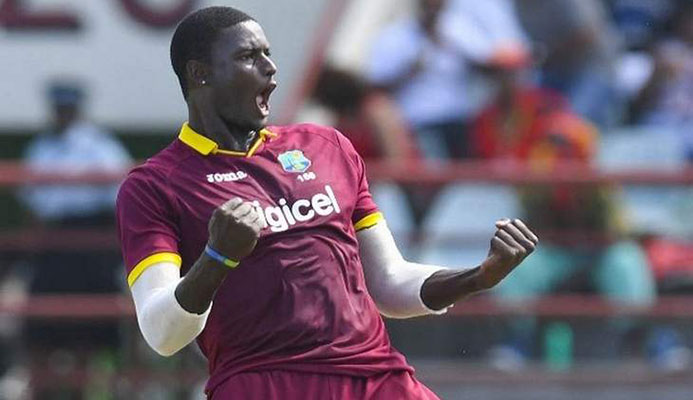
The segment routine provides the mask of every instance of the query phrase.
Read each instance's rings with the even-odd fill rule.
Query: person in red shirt
[[[611,301],[632,306],[648,305],[656,298],[655,287],[647,261],[640,246],[628,238],[621,212],[612,187],[598,184],[578,185],[558,182],[548,185],[521,186],[518,191],[526,220],[543,237],[543,245],[523,267],[497,287],[494,293],[500,301],[515,304],[526,302],[553,291],[577,276],[588,276],[596,289]],[[559,163],[569,163],[589,170],[597,151],[598,133],[594,126],[573,112],[563,98],[551,91],[534,86],[523,79],[528,58],[517,57],[511,62],[499,62],[490,71],[498,86],[498,92],[494,102],[481,112],[473,126],[472,135],[476,157],[484,159],[505,162],[509,165],[527,166],[538,171],[551,171]],[[530,355],[536,327],[532,320],[519,318],[512,322],[506,343],[495,347],[491,353],[493,364],[503,369],[516,369],[524,364],[526,357]],[[618,337],[626,339],[625,331],[630,325],[620,322],[612,325]]]
[[[477,268],[454,270],[405,262],[399,253],[384,220],[369,193],[363,162],[347,139],[334,129],[315,125],[267,126],[270,93],[274,90],[277,69],[270,57],[269,44],[259,23],[241,11],[228,7],[209,7],[190,14],[178,25],[171,43],[171,59],[188,106],[188,120],[172,144],[127,175],[117,198],[117,221],[125,265],[141,331],[148,344],[162,355],[172,355],[195,339],[208,360],[210,377],[205,389],[210,399],[438,399],[431,391],[416,380],[404,357],[391,346],[380,314],[400,318],[442,312],[455,301],[497,284],[535,248],[538,238],[519,220],[499,220],[488,257]]]
[[[558,115],[563,116],[561,123],[567,122],[566,118],[572,117],[576,122],[570,126],[589,126],[569,110],[569,102],[557,92],[531,84],[526,77],[530,56],[526,49],[519,48],[512,51],[499,52],[493,56],[486,71],[497,92],[491,103],[480,111],[473,123],[470,138],[473,157],[488,159],[499,159],[525,161],[534,158],[532,152],[536,150],[538,143],[544,140],[548,132],[553,130]]]
[[[335,118],[334,127],[348,138],[357,152],[367,164],[371,161],[387,161],[392,163],[409,164],[420,161],[420,155],[405,121],[396,105],[386,93],[373,87],[355,73],[326,64],[319,75],[313,94],[316,101],[334,114]]]

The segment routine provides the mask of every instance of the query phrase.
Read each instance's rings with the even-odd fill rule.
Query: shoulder
[[[175,141],[155,155],[148,159],[142,164],[137,166],[130,171],[120,187],[118,198],[132,192],[140,193],[149,192],[157,192],[168,195],[171,191],[170,186],[170,176],[189,156],[187,149]]]
[[[278,127],[279,126],[267,126],[268,130],[277,134],[280,138],[284,138],[288,140],[296,140],[303,143],[312,148],[320,148],[321,151],[334,151],[345,155],[351,160],[357,159],[358,155],[349,139],[335,128],[327,126],[309,123],[302,123],[300,124],[290,125]]]
[[[290,139],[294,138],[312,141],[325,141],[341,147],[341,141],[344,136],[333,127],[309,123],[302,123],[283,126],[268,126],[267,129],[271,132],[275,133],[280,137],[284,137]]]
[[[78,121],[69,127],[65,135],[66,140],[78,145],[95,147],[98,146],[109,145],[117,141],[110,132],[99,126],[88,121]]]
[[[309,134],[325,132],[332,130],[334,130],[334,128],[324,125],[317,124],[311,123],[296,123],[298,124],[280,125],[282,126],[273,125],[267,126],[266,129],[273,133],[280,134]]]

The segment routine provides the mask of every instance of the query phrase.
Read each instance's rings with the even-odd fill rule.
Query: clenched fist
[[[255,247],[261,230],[265,227],[265,222],[253,205],[238,198],[234,198],[220,206],[214,211],[208,225],[209,235],[209,246],[221,253],[223,255],[235,261],[239,261],[251,253]]]
[[[496,226],[497,230],[491,240],[490,248],[488,256],[481,265],[480,272],[480,283],[484,289],[488,289],[496,285],[503,279],[529,255],[533,252],[539,240],[537,236],[519,219],[511,220],[506,219],[496,222]]]

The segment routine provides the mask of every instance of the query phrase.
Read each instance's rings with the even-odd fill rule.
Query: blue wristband
[[[239,262],[224,256],[212,248],[208,244],[205,247],[205,253],[212,258],[230,268],[234,268],[238,266]]]

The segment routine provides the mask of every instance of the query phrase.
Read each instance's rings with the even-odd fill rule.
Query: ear
[[[186,64],[186,72],[188,87],[190,89],[199,88],[204,86],[209,83],[209,78],[210,74],[209,67],[205,63],[195,60],[189,60]]]

